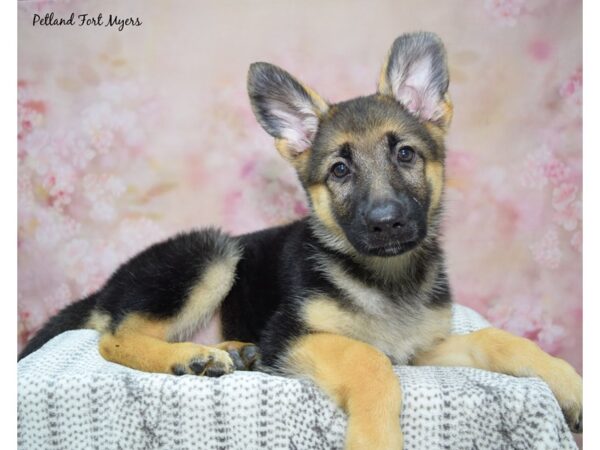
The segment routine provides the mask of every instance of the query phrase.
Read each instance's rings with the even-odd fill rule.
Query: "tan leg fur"
[[[397,450],[402,448],[403,439],[400,427],[401,397],[401,390],[390,361],[384,354],[369,345],[343,336],[324,333],[306,335],[293,345],[288,361],[289,369],[295,373],[309,376],[322,389],[331,396],[348,415],[348,428],[346,434],[346,450]]]
[[[413,363],[417,365],[472,367],[519,377],[537,376],[546,382],[554,394],[565,415],[568,423],[573,431],[582,432],[582,395],[583,385],[581,376],[567,363],[542,351],[535,343],[527,339],[515,336],[502,330],[493,328],[486,328],[466,335],[455,335],[448,338],[430,351],[417,355]]]
[[[234,369],[234,364],[229,354],[223,350],[189,342],[173,343],[167,342],[166,338],[169,332],[170,324],[145,319],[134,315],[124,321],[119,327],[114,334],[107,332],[101,337],[99,348],[101,355],[109,361],[135,369],[148,372],[174,374],[180,375],[185,374],[216,376],[226,373],[231,373]]]

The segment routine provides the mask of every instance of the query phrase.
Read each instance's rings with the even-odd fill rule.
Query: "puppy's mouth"
[[[353,245],[356,251],[364,255],[382,257],[391,257],[398,256],[414,249],[424,240],[427,234],[426,226],[411,226],[404,230],[404,233],[398,233],[394,236],[369,235],[365,233],[358,235],[348,235],[349,240]]]
[[[381,246],[368,246],[364,248],[362,253],[371,256],[388,257],[397,256],[402,254],[415,248],[418,244],[418,239],[401,242],[390,242],[385,245]]]

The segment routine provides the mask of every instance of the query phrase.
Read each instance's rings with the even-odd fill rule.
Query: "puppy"
[[[403,441],[399,422],[402,394],[391,364],[441,365],[474,367],[516,376],[537,376],[544,380],[555,395],[573,432],[582,430],[582,379],[569,364],[545,353],[532,342],[491,327],[467,335],[451,336],[451,297],[439,235],[444,186],[445,135],[452,117],[446,52],[440,39],[432,33],[413,33],[396,38],[381,72],[376,93],[332,105],[285,71],[268,63],[252,63],[248,76],[248,94],[258,122],[275,140],[275,148],[295,169],[310,201],[311,215],[290,224],[232,238],[214,228],[184,233],[152,246],[118,268],[101,290],[71,305],[49,321],[20,354],[26,356],[54,336],[68,329],[93,328],[102,333],[98,350],[106,360],[147,372],[220,376],[238,370],[259,369],[273,373],[309,377],[348,414],[346,449],[400,449]],[[188,341],[210,320],[218,321],[223,342],[213,347]]]

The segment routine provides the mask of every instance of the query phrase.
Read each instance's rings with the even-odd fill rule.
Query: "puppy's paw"
[[[545,380],[549,385],[555,396],[562,410],[568,425],[572,432],[577,433],[582,433],[583,429],[583,384],[581,376],[566,362],[558,358],[552,358],[551,371],[552,376]]]
[[[178,346],[170,365],[170,369],[173,374],[178,375],[190,374],[195,375],[202,375],[212,377],[219,377],[223,375],[232,373],[235,369],[234,363],[228,353],[220,349],[202,346],[190,343],[175,344]]]
[[[260,352],[258,347],[254,344],[235,341],[226,341],[218,345],[217,348],[227,351],[235,365],[235,369],[247,371],[258,370],[260,363]]]

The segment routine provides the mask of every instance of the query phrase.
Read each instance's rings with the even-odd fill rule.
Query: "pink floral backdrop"
[[[21,347],[49,316],[67,304],[99,288],[116,266],[149,244],[179,231],[214,223],[236,234],[288,222],[307,213],[306,200],[291,169],[278,157],[271,140],[254,121],[245,92],[245,76],[250,62],[264,60],[283,66],[333,102],[373,92],[380,65],[393,39],[404,31],[431,30],[441,35],[448,48],[455,117],[448,139],[448,178],[445,244],[455,301],[476,309],[496,325],[536,341],[549,352],[564,357],[581,370],[582,325],[581,122],[582,83],[581,2],[568,0],[327,1],[183,2],[105,0],[84,2],[62,1],[19,3],[18,120],[18,340]],[[59,17],[83,13],[140,17],[140,27],[33,27],[32,16],[52,12]]]

